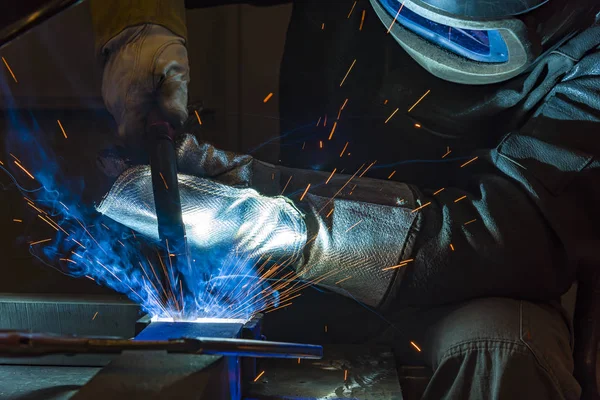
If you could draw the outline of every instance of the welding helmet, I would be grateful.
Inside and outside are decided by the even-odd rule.
[[[444,80],[465,84],[490,84],[505,81],[526,71],[547,52],[555,48],[579,31],[589,27],[594,21],[600,1],[596,0],[420,0],[370,0],[374,9],[387,30],[409,55],[432,74]]]

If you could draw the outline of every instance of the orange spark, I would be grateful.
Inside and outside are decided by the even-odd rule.
[[[273,93],[271,92],[264,98],[263,103],[267,103],[271,98],[273,95]]]
[[[450,148],[448,147],[447,146],[447,151],[442,157],[442,159],[449,155],[451,152]]]
[[[340,154],[340,158],[342,157],[346,150],[349,144],[349,142],[346,142],[346,143]]]
[[[81,255],[72,251],[71,252],[72,254],[80,258],[83,258]]]
[[[349,276],[336,282],[335,283],[336,285],[341,283],[353,277],[351,276]]]
[[[478,220],[476,219],[474,219],[469,221],[463,224],[465,225],[465,226],[474,222]]]
[[[444,188],[442,188],[433,193],[434,196],[438,194],[444,190],[446,189]]]
[[[0,160],[0,165],[4,165],[5,164],[1,161]]]
[[[197,110],[194,111],[198,121],[200,125],[202,125],[202,121],[199,114]]]
[[[298,364],[300,364],[300,360],[302,359],[298,358]]]
[[[454,199],[454,203],[456,203],[466,198],[467,196],[465,195],[461,197],[460,197],[455,200]]]
[[[302,150],[304,150],[306,142],[304,142],[302,148]]]
[[[331,179],[335,173],[337,169],[338,168],[334,168],[334,169],[331,173],[327,180],[326,180],[325,184],[328,184]]]
[[[347,104],[349,99],[347,98],[346,98],[342,106],[341,105],[341,110],[343,110]]]
[[[421,128],[422,127],[421,124],[417,123],[414,124],[415,128]]]
[[[348,232],[361,223],[362,223],[363,220],[362,219],[356,223],[349,228],[348,229],[345,233],[347,233]]]
[[[321,143],[319,145],[321,149],[323,148],[323,144],[322,140],[318,141]]]
[[[54,229],[57,231],[58,231],[58,227],[57,229],[54,225],[47,220],[45,218],[38,214],[38,217],[48,224],[49,225]]]
[[[8,154],[16,160],[16,161],[20,163],[21,162],[14,154],[10,153]]]
[[[396,113],[398,112],[399,108],[396,108],[392,114],[386,119],[385,123],[387,124]]]
[[[63,126],[61,122],[59,121],[61,120],[57,120],[57,122],[65,138],[67,138],[67,135]]]
[[[300,201],[302,201],[307,193],[311,185],[310,182],[302,195],[300,199]]]
[[[478,156],[475,157],[461,165],[460,168],[462,168],[469,164],[478,159]]]
[[[387,35],[388,34],[390,33],[392,28],[401,12],[404,6],[404,4],[405,0],[404,0],[402,4],[389,27],[387,31]]]
[[[388,177],[388,179],[390,179],[395,175],[396,171],[395,169]]]
[[[97,310],[92,319],[92,320],[96,320],[95,319],[98,314],[98,311]]]
[[[327,333],[328,332],[328,328],[326,324],[324,327],[325,332]]]
[[[431,203],[432,202],[427,202],[429,203],[424,204],[417,208],[411,211],[411,213],[417,212],[418,211],[430,205]]]
[[[333,210],[332,208],[326,216],[327,218],[331,216],[330,215],[334,212],[334,208]]]
[[[324,30],[325,28],[325,23],[322,23],[322,25],[321,29]]]
[[[76,240],[72,238],[73,241],[84,249],[86,249],[86,247]]]
[[[361,22],[359,27],[359,31],[362,31],[363,26],[366,14],[366,10],[364,10],[362,11]]]
[[[41,240],[34,242],[28,244],[31,246],[42,243],[47,242],[53,240],[50,238],[48,239]]]
[[[366,173],[377,161],[376,159],[375,161],[370,164],[359,176],[359,178],[363,177]],[[356,188],[356,185],[355,186]],[[353,189],[354,191],[354,188]]]
[[[410,113],[425,97],[429,94],[431,90],[428,90],[413,106],[409,108],[408,112]]]
[[[354,10],[355,7],[357,3],[357,1],[354,1],[354,2],[351,8],[349,13],[348,14],[347,19],[349,19]]]
[[[387,105],[388,101],[388,99],[384,100],[384,103],[382,104]]]
[[[330,134],[328,140],[331,140],[336,129],[337,125],[337,121],[334,122],[334,123]]]
[[[421,352],[421,350],[417,344],[412,341],[410,341],[411,345],[418,351]]]
[[[345,370],[344,373],[344,381],[345,381],[347,380],[348,370]]]
[[[70,259],[66,258],[60,258],[59,261],[63,261],[70,262],[76,264],[77,264],[76,262]]]
[[[290,176],[288,180],[281,193],[281,195],[283,195],[293,176],[294,175]]]
[[[13,219],[14,222],[22,223],[22,220],[20,219]]]
[[[2,57],[2,59],[6,67],[10,73],[15,82],[18,83],[17,79],[15,75],[10,67],[8,63],[4,57]]]
[[[340,88],[343,85],[350,72],[354,66],[356,62],[356,60],[355,58],[351,65],[343,79],[340,84]]]
[[[266,372],[264,371],[262,371],[254,380],[254,382],[257,382],[260,377]]]
[[[327,117],[328,117],[326,113],[324,120],[324,122],[323,126],[326,127],[327,125]]]
[[[397,269],[407,265],[408,263],[413,261],[413,259],[410,259],[403,261],[399,264],[394,266],[387,267],[382,269],[382,271],[392,270],[393,269]]]
[[[285,304],[276,308],[265,312],[265,313],[269,313],[275,311],[289,306],[293,304],[293,303],[290,302],[290,303]]]
[[[320,122],[322,118],[323,117],[319,117],[318,122],[317,120],[316,126],[319,126]]]
[[[453,252],[455,250],[453,245],[451,242],[450,247],[450,248]]]
[[[165,186],[168,191],[168,186],[164,177],[160,171],[159,174],[161,178],[162,179]]]
[[[15,160],[15,164],[27,174],[31,179],[35,179],[33,175],[23,167],[20,163]]]

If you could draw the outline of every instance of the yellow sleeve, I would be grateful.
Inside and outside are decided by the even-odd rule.
[[[128,27],[149,23],[161,25],[178,35],[186,39],[187,33],[185,18],[185,5],[184,0],[91,0],[90,5],[92,20],[95,36],[96,51],[99,53],[103,46],[112,38]]]

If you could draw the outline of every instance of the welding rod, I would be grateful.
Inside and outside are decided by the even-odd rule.
[[[149,145],[150,165],[154,199],[156,211],[159,237],[166,249],[165,256],[173,266],[171,273],[173,280],[163,275],[161,283],[167,292],[174,287],[179,279],[178,272],[180,267],[189,263],[184,224],[182,214],[177,174],[177,166],[175,146],[174,142],[175,132],[168,122],[160,120],[156,111],[150,114],[147,124],[146,133]]]
[[[71,337],[15,331],[0,331],[0,357],[22,357],[39,356],[53,354],[94,354],[117,353],[134,350],[165,351],[172,353],[216,355],[263,358],[300,358],[319,359],[323,356],[322,346],[302,344],[241,339],[208,338],[202,337],[173,339],[160,341],[153,341],[118,339],[103,339]]]

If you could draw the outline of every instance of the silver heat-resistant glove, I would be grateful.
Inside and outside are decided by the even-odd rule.
[[[169,30],[159,25],[147,24],[128,28],[109,41],[102,50],[106,58],[103,74],[102,93],[105,105],[118,124],[118,132],[121,137],[131,140],[141,139],[149,112],[157,106],[162,116],[175,127],[181,126],[187,118],[189,71],[187,52],[184,39],[174,34]]]
[[[409,234],[414,228],[417,214],[409,212],[414,206],[414,195],[406,184],[390,182],[382,186],[381,181],[367,178],[355,179],[356,184],[347,185],[349,176],[337,175],[328,180],[329,173],[278,167],[243,156],[221,151],[207,144],[199,144],[193,136],[186,135],[181,141],[178,148],[179,179],[183,217],[190,245],[213,258],[233,252],[240,256],[269,257],[277,263],[283,263],[295,269],[296,276],[373,306],[384,304],[394,282],[398,280],[402,269],[391,268],[411,254],[412,244]],[[154,238],[158,237],[149,167],[142,166],[129,169],[122,174],[97,210],[122,224]],[[280,181],[286,186],[287,193],[300,192],[311,182],[311,192],[295,204],[279,195],[282,191]],[[250,185],[271,196],[264,195],[253,189],[239,187]],[[401,199],[408,207],[400,207],[396,204]],[[236,187],[224,185],[213,180],[225,182]]]

